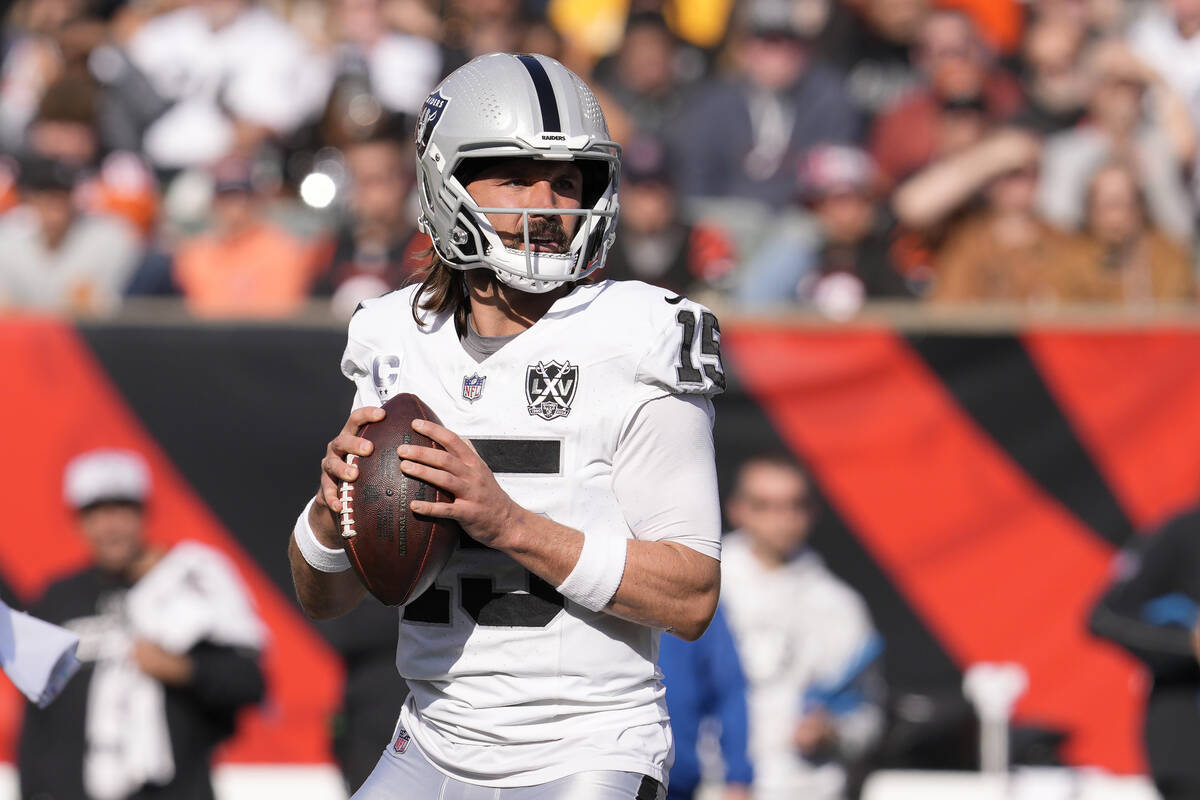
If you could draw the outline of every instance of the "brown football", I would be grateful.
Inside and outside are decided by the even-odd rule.
[[[439,444],[411,429],[413,419],[425,419],[441,424],[433,411],[415,395],[405,393],[393,397],[383,405],[386,415],[382,421],[368,424],[358,434],[374,443],[372,454],[366,458],[347,456],[349,462],[358,465],[359,473],[354,483],[343,482],[339,491],[343,509],[340,515],[339,525],[351,565],[366,588],[384,604],[402,605],[418,597],[430,587],[456,549],[461,530],[456,521],[415,514],[410,507],[411,500],[453,502],[453,496],[435,486],[405,475],[401,470],[397,447],[406,444],[442,449]]]

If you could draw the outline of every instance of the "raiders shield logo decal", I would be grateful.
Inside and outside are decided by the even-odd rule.
[[[440,91],[436,91],[427,97],[417,120],[415,135],[416,148],[418,157],[423,157],[431,136],[448,102],[448,98],[441,95]]]
[[[570,406],[575,396],[578,383],[578,366],[556,361],[540,362],[527,367],[526,393],[529,414],[539,416],[548,421],[560,417],[566,417],[570,412]]]

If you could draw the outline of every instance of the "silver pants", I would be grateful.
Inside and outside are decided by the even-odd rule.
[[[540,785],[506,788],[485,787],[450,778],[438,770],[428,761],[414,740],[403,753],[395,753],[391,747],[386,748],[375,768],[350,800],[665,800],[665,788],[653,779],[636,773],[616,771],[594,771],[582,772]]]

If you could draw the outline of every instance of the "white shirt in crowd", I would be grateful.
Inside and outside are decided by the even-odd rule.
[[[108,310],[116,306],[138,263],[142,247],[135,231],[120,218],[106,216],[79,216],[72,225],[58,248],[52,249],[45,244],[37,214],[30,207],[20,207],[0,217],[0,305],[43,310]]]
[[[249,6],[227,25],[214,31],[202,10],[196,6],[187,6],[149,20],[131,39],[127,48],[131,61],[147,75],[158,94],[176,103],[147,129],[144,145],[147,154],[158,167],[180,168],[211,163],[229,152],[235,134],[231,117],[263,126],[275,132],[289,132],[322,109],[331,82],[321,60],[316,58],[305,40],[284,21],[262,7]]]

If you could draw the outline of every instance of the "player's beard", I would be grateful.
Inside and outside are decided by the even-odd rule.
[[[531,247],[536,245],[549,246],[550,250],[540,251],[559,254],[567,252],[569,245],[569,240],[562,222],[561,217],[531,217],[528,224],[529,230],[529,240]],[[499,233],[502,242],[508,249],[525,250],[525,238],[523,232],[515,233]]]

